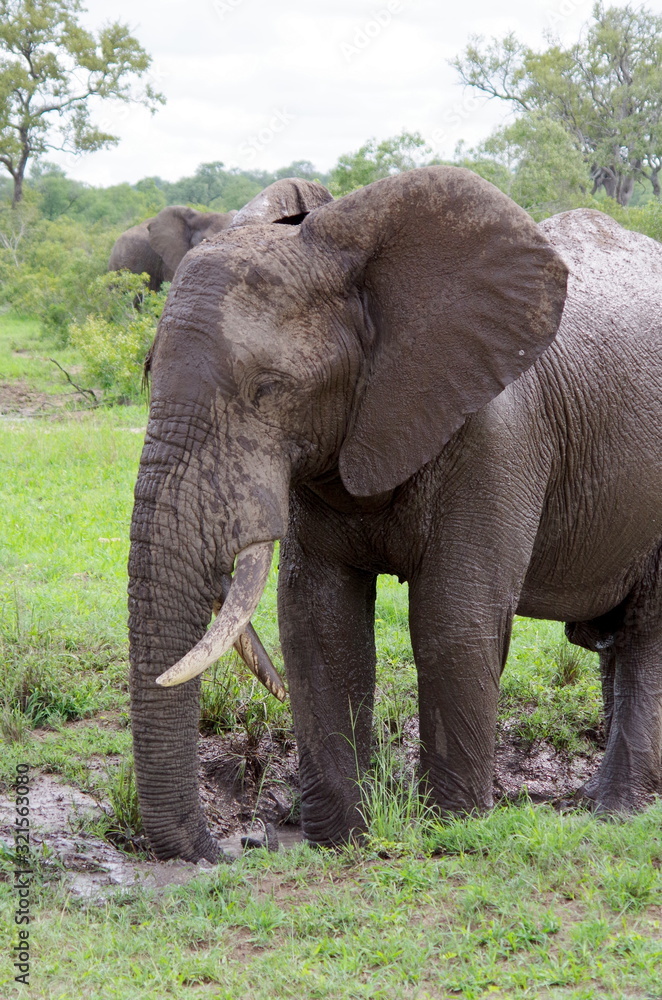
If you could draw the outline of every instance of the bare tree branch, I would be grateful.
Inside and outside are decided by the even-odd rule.
[[[63,373],[71,385],[81,394],[89,394],[97,405],[99,402],[96,395],[93,390],[80,387],[74,382],[68,372],[53,358],[47,359],[57,366]]]

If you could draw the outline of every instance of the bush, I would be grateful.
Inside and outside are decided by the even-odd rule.
[[[607,213],[623,226],[628,229],[640,232],[662,243],[662,204],[656,199],[641,205],[624,207],[612,199],[605,198],[594,206]]]
[[[148,275],[137,275],[124,271],[101,275],[93,282],[88,293],[88,305],[94,308],[82,323],[74,323],[70,329],[69,340],[82,356],[84,376],[95,386],[103,390],[105,402],[126,403],[140,401],[144,361],[155,334],[157,325],[164,304],[168,285],[159,294],[147,289]]]
[[[118,234],[118,230],[105,228],[100,224],[91,225],[64,217],[53,221],[39,217],[35,205],[29,199],[15,211],[7,205],[0,206],[0,268],[1,302],[26,315],[38,317],[45,332],[62,346],[67,344],[70,323],[83,321],[90,310],[89,289],[95,278],[106,272],[111,248]]]

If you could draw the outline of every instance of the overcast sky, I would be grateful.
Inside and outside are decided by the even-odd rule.
[[[368,137],[385,138],[405,130],[420,132],[435,152],[449,158],[461,138],[472,146],[510,113],[503,102],[487,101],[460,86],[448,60],[462,51],[473,34],[501,37],[510,30],[532,47],[543,47],[550,29],[566,43],[574,41],[591,14],[592,0],[446,0],[112,0],[87,0],[86,25],[97,28],[108,19],[125,21],[153,59],[151,81],[168,101],[154,116],[138,106],[103,106],[96,116],[106,129],[122,138],[117,147],[78,158],[49,156],[64,166],[70,176],[101,186],[157,175],[171,181],[192,173],[201,162],[222,160],[226,167],[273,169],[299,159],[310,159],[321,172],[331,168],[340,154],[357,149]],[[651,0],[646,7],[662,14],[662,0]]]

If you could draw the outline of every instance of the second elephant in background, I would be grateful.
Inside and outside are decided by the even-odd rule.
[[[237,212],[220,213],[199,211],[185,206],[167,206],[154,217],[148,219],[128,229],[117,239],[112,250],[108,267],[109,271],[127,270],[136,274],[147,273],[150,279],[148,288],[158,292],[163,282],[171,281],[181,260],[190,249],[206,239],[228,228]]]

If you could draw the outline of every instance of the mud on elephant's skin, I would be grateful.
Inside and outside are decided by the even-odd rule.
[[[258,222],[291,223],[301,220],[308,211],[332,199],[330,193],[319,183],[288,177],[270,186],[268,195],[260,193],[238,212],[201,212],[187,206],[168,206],[156,215],[128,229],[118,238],[112,250],[108,266],[109,271],[127,270],[137,274],[146,273],[150,276],[149,289],[158,291],[164,282],[172,281],[177,268],[187,252],[203,241],[211,239],[231,226],[248,225]]]
[[[661,548],[662,544],[662,246],[598,213],[579,209],[535,225],[527,214],[491,185],[463,169],[434,166],[386,179],[312,210],[298,225],[251,224],[233,229],[188,254],[173,282],[154,346],[150,419],[137,483],[129,567],[132,715],[136,770],[145,827],[159,857],[217,857],[196,793],[199,673],[243,628],[260,593],[273,541],[280,538],[279,625],[299,751],[303,834],[315,844],[337,844],[363,828],[356,777],[368,767],[375,672],[374,617],[376,576],[385,571],[410,582],[410,633],[417,667],[423,784],[440,810],[468,811],[491,806],[497,695],[515,613],[568,622],[572,638],[589,644],[604,632],[609,639],[600,651],[611,723],[602,767],[586,793],[600,811],[641,808],[660,787],[662,692]],[[213,606],[235,565],[234,582],[215,624],[201,645]]]

